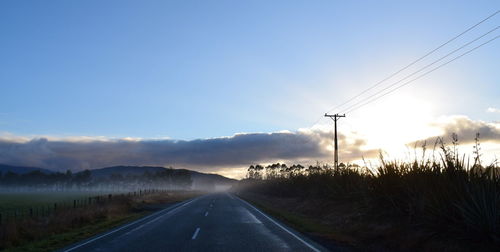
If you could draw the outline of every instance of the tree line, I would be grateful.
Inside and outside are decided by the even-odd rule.
[[[315,165],[304,166],[300,164],[295,164],[288,166],[285,164],[276,163],[265,166],[259,164],[255,165],[251,165],[247,170],[247,174],[246,178],[252,180],[269,180],[281,178],[290,178],[300,176],[305,176],[315,174],[319,174],[328,171],[332,169],[329,165],[323,164],[318,163]],[[360,167],[356,164],[349,164],[339,163],[339,169],[359,169]]]
[[[28,173],[20,174],[9,171],[0,175],[0,189],[47,190],[54,190],[58,191],[71,190],[108,190],[112,191],[135,190],[143,188],[172,189],[191,189],[192,181],[189,171],[182,170],[164,169],[166,170],[155,172],[145,172],[141,174],[128,174],[114,173],[109,176],[93,178],[92,171],[88,170],[78,173],[74,173],[69,170],[64,173],[60,172],[46,173],[39,171],[33,171]]]

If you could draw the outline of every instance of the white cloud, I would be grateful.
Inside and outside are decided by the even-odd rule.
[[[491,107],[489,107],[486,111],[490,113],[500,113],[500,109]]]
[[[489,142],[500,143],[500,122],[486,122],[479,120],[473,120],[465,116],[450,116],[446,117],[442,117],[432,125],[437,128],[442,132],[439,136],[444,137],[448,137],[453,133],[457,134],[462,143],[473,143],[477,132],[480,134],[480,140],[484,142]]]

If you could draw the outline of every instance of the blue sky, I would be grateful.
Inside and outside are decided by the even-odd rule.
[[[331,122],[320,117],[328,110],[382,79],[500,9],[499,1],[135,1],[1,1],[0,6],[0,163],[35,166],[59,170],[97,168],[114,165],[163,165],[215,172],[241,179],[249,164],[255,163],[331,161]],[[462,143],[471,144],[476,132],[481,132],[485,154],[493,160],[500,155],[500,77],[498,70],[500,43],[499,39],[378,101],[347,115],[339,124],[341,161],[354,162],[362,157],[376,157],[379,148],[403,157],[406,143],[458,133]],[[499,14],[489,20],[383,85],[388,85],[499,25]],[[470,48],[500,33],[496,30]],[[464,152],[471,153],[469,145]]]
[[[500,4],[496,1],[418,1],[77,1],[1,1],[0,6],[0,130],[19,135],[81,135],[94,136],[190,139],[232,135],[238,132],[269,132],[307,127],[321,114],[344,99],[377,81],[498,9]],[[497,72],[500,49],[497,41],[426,79],[434,83],[418,82],[415,86],[423,96],[429,95],[446,104],[438,109],[440,114],[463,114],[483,120],[495,120],[494,115],[484,113],[488,107],[499,107],[500,77]],[[496,16],[470,37],[497,25],[500,19]]]

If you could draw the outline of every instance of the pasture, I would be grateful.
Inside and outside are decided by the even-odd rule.
[[[0,214],[11,214],[16,211],[21,212],[25,212],[34,207],[34,209],[52,207],[56,204],[59,206],[71,206],[75,200],[84,200],[96,196],[106,194],[102,192],[74,191],[68,192],[50,192],[46,191],[44,192],[0,192]]]

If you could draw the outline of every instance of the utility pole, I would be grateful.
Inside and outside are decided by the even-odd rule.
[[[327,117],[331,118],[334,122],[334,166],[336,170],[338,167],[338,148],[337,131],[337,120],[342,117],[345,117],[345,114],[339,115],[341,114],[336,114],[330,115],[326,113],[325,114],[324,116]]]

